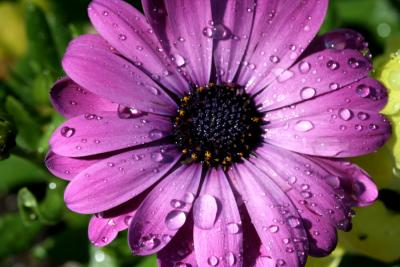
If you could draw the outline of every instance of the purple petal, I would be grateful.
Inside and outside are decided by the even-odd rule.
[[[195,0],[190,1],[174,0],[142,0],[146,16],[165,49],[168,51],[172,61],[181,72],[188,74],[193,82],[198,86],[203,86],[209,83],[212,64],[213,39],[203,35],[203,31],[209,24],[212,20],[211,7],[211,1]]]
[[[146,198],[138,210],[130,225],[128,238],[130,246],[133,252],[138,255],[147,255],[155,253],[159,251],[165,247],[185,223],[189,212],[190,212],[194,198],[197,193],[201,176],[201,165],[195,165],[188,166],[184,165],[175,170],[159,183]]]
[[[244,163],[233,167],[230,171],[230,176],[237,185],[237,189],[241,195],[244,203],[249,213],[252,222],[263,244],[268,252],[268,255],[277,266],[304,266],[307,255],[308,245],[307,235],[302,223],[300,216],[290,200],[282,189],[275,183],[273,179],[262,172],[256,167],[246,160]],[[285,245],[284,239],[290,239],[291,243]]]
[[[238,78],[239,84],[245,85],[249,92],[257,92],[275,79],[275,68],[279,68],[285,70],[294,63],[317,33],[324,19],[328,4],[327,0],[298,1],[286,0],[272,0],[270,1],[258,1],[256,8],[256,15],[249,45],[246,56],[243,60],[244,65],[254,65],[254,68],[243,67]]]
[[[51,90],[51,101],[55,109],[66,118],[71,118],[82,114],[89,113],[93,113],[101,111],[117,111],[118,105],[106,99],[100,97],[92,93],[81,87],[69,78],[65,77],[57,81]]]
[[[216,265],[227,266],[243,266],[242,256],[243,250],[243,242],[242,225],[238,208],[234,196],[224,172],[220,169],[211,169],[207,174],[203,183],[200,195],[195,202],[193,210],[194,222],[194,243],[197,261],[200,266]]]
[[[365,40],[363,36],[359,33],[350,29],[336,29],[315,38],[307,48],[302,57],[327,49],[332,49],[338,51],[345,49],[352,49],[357,50],[363,53],[367,53],[366,56],[370,56],[368,49],[368,44]]]
[[[270,110],[275,109],[300,102],[338,89],[346,86],[366,77],[371,69],[371,64],[358,51],[345,49],[339,52],[332,50],[325,50],[319,53],[313,54],[294,65],[288,70],[280,69],[276,69],[277,80],[260,93],[256,98],[256,102],[261,104],[263,110]]]
[[[358,83],[298,104],[273,111],[267,113],[265,119],[268,123],[265,127],[265,134],[266,142],[294,151],[311,155],[335,157],[348,157],[361,155],[373,152],[383,145],[390,136],[391,130],[390,122],[376,111],[386,102],[386,94],[384,88],[379,84],[371,79],[364,79]],[[359,92],[370,91],[369,95]]]
[[[102,247],[107,245],[111,243],[116,237],[119,232],[124,230],[128,228],[139,206],[143,200],[143,196],[139,196],[132,199],[125,203],[121,206],[119,206],[100,214],[97,214],[91,218],[88,228],[88,233],[89,239],[91,243],[98,247]]]
[[[126,119],[122,117],[116,112],[101,112],[96,114],[87,114],[77,117],[71,119],[59,126],[53,134],[49,142],[52,150],[59,155],[73,157],[80,157],[113,151],[141,145],[161,139],[168,135],[172,126],[169,118],[152,114],[143,114],[139,116]]]
[[[88,11],[91,22],[99,33],[114,47],[122,54],[133,62],[142,70],[154,79],[178,95],[182,95],[189,87],[188,83],[182,79],[181,75],[178,74],[172,66],[165,61],[166,56],[164,51],[161,50],[161,45],[155,36],[142,13],[138,11],[129,4],[123,1],[95,0],[90,5]]]
[[[182,267],[193,267],[198,266],[196,261],[194,248],[193,241],[193,222],[188,217],[188,220],[182,228],[178,232],[176,235],[166,247],[158,253],[158,267],[169,267],[173,266]]]
[[[66,205],[72,210],[79,213],[92,214],[110,209],[119,205],[138,195],[151,186],[168,172],[175,164],[179,159],[180,154],[173,146],[169,145],[164,147],[153,147],[137,149],[132,151],[125,152],[109,158],[93,165],[75,177],[66,189],[64,197]]]
[[[369,175],[366,172],[356,165],[344,160],[338,159],[321,158],[317,158],[317,163],[324,168],[340,177],[340,182],[343,188],[353,201],[352,206],[367,206],[372,204],[378,197],[378,189],[376,185]],[[315,157],[306,156],[313,160],[315,160]]]
[[[166,115],[175,115],[177,106],[175,102],[148,76],[142,71],[128,61],[114,53],[113,48],[109,45],[100,37],[96,35],[83,35],[73,40],[69,45],[62,61],[63,68],[71,79],[88,90],[100,96],[122,105],[136,108],[148,112]]]
[[[232,1],[222,0],[212,1],[213,21],[213,25],[208,25],[203,32],[211,37],[216,35],[218,31],[226,31],[225,37],[221,36],[223,38],[214,38],[215,42],[214,59],[218,79],[223,82],[232,82],[240,65],[236,63],[241,61],[244,55],[250,36],[256,4],[254,0],[236,0]]]
[[[61,156],[56,154],[50,150],[47,155],[45,160],[46,166],[51,173],[60,178],[67,180],[71,180],[78,174],[92,165],[98,162],[101,159],[93,158],[73,158]]]

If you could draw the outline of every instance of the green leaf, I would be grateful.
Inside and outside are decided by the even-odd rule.
[[[43,201],[39,205],[40,217],[41,221],[45,224],[53,224],[58,223],[61,219],[65,211],[65,207],[64,203],[63,194],[65,187],[65,182],[57,179],[57,180],[52,181],[48,184],[48,188],[46,192],[46,195]]]
[[[90,261],[88,267],[118,267],[118,265],[117,261],[113,255],[108,251],[106,249],[102,249],[91,246],[90,251]]]
[[[17,144],[23,148],[28,149],[33,151],[37,149],[37,146],[41,136],[41,131],[39,125],[31,115],[18,100],[13,97],[9,96],[6,101],[6,109],[7,111],[13,119],[17,127],[18,133],[17,140]]]
[[[0,217],[0,234],[2,246],[1,244],[0,249],[0,260],[1,260],[9,256],[20,252],[29,248],[41,229],[41,225],[38,223],[34,223],[27,225],[23,224],[18,213],[4,215]]]
[[[45,71],[51,73],[55,71],[59,73],[60,71],[60,58],[55,47],[55,44],[46,18],[44,13],[39,7],[32,3],[28,3],[26,8],[26,12],[27,34],[29,43],[28,52],[31,59],[31,66],[37,74]]]
[[[156,267],[157,265],[157,258],[154,254],[153,256],[146,256],[142,262],[138,263],[137,267]]]
[[[34,195],[26,188],[22,188],[18,193],[18,205],[21,217],[23,222],[27,225],[28,225],[33,222],[37,222],[41,216],[40,213],[37,201]]]

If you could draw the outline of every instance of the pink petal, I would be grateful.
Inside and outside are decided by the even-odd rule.
[[[143,14],[138,11],[129,4],[123,1],[95,0],[90,5],[88,11],[91,22],[99,33],[114,47],[123,55],[135,63],[141,70],[150,75],[155,81],[159,81],[166,88],[181,96],[189,87],[188,83],[176,72],[174,67],[169,64],[165,61],[166,55],[164,51],[160,50],[161,45],[152,31]]]
[[[262,172],[248,161],[244,161],[240,166],[235,166],[230,170],[229,174],[232,180],[235,181],[238,191],[241,195],[245,206],[249,213],[252,222],[269,256],[276,265],[297,266],[304,266],[308,251],[308,242],[307,235],[301,220],[300,216],[290,200],[282,189],[277,185],[273,179]],[[291,239],[291,244],[285,244],[284,239]]]
[[[372,65],[358,51],[346,49],[340,51],[330,50],[326,50],[311,55],[294,65],[288,70],[280,69],[276,69],[277,80],[270,85],[256,97],[256,102],[262,105],[261,109],[265,111],[275,109],[300,102],[333,91],[351,84],[363,78],[367,77]]]
[[[254,65],[254,68],[242,67],[238,79],[239,84],[245,85],[248,91],[254,93],[265,87],[275,79],[275,68],[286,70],[294,63],[317,33],[324,19],[328,4],[328,0],[295,1],[289,0],[273,0],[269,1],[258,1],[256,8],[256,15],[249,45],[247,51],[246,56],[243,60],[244,65]]]
[[[58,177],[62,179],[68,180],[72,180],[75,176],[92,165],[96,163],[101,159],[97,158],[73,158],[61,156],[56,154],[50,150],[47,155],[45,160],[46,166],[51,173]]]
[[[71,118],[82,114],[89,113],[93,113],[101,111],[115,111],[118,109],[118,105],[106,99],[100,97],[92,93],[81,87],[69,78],[67,77],[61,79],[56,82],[51,90],[51,100],[54,107],[60,114],[67,118]]]
[[[185,165],[175,170],[159,183],[150,193],[141,205],[132,221],[129,230],[129,235],[128,240],[133,253],[140,255],[147,255],[155,253],[159,251],[165,247],[185,223],[192,206],[193,201],[198,190],[201,176],[201,165],[195,165],[189,166]]]
[[[128,61],[120,56],[115,54],[113,48],[109,45],[100,37],[96,35],[83,35],[73,40],[69,45],[62,61],[63,68],[71,79],[88,90],[100,96],[122,105],[136,108],[145,111],[165,115],[175,115],[177,106],[175,102],[146,74]]]
[[[268,143],[301,153],[320,156],[341,157],[357,156],[373,152],[383,145],[390,136],[391,130],[390,122],[376,111],[386,103],[386,93],[383,87],[373,80],[368,78],[344,88],[292,106],[279,109],[266,114],[265,120],[270,122],[265,127],[265,139]],[[367,96],[359,89],[371,91]]]
[[[77,117],[71,119],[59,126],[53,134],[49,142],[52,150],[59,155],[73,157],[79,157],[98,154],[127,148],[145,144],[163,138],[169,134],[172,126],[169,118],[152,114],[145,114],[127,119],[122,117],[116,112],[100,112],[96,114],[87,114]]]
[[[154,147],[142,148],[131,151],[125,152],[109,158],[93,165],[75,177],[66,189],[64,197],[66,205],[72,210],[79,213],[92,214],[110,209],[119,205],[138,195],[155,183],[169,171],[176,163],[180,159],[180,154],[171,144],[163,147],[158,146]]]
[[[212,19],[211,6],[211,1],[195,0],[190,1],[174,0],[168,0],[164,1],[158,0],[143,0],[142,2],[147,19],[160,40],[164,48],[169,54],[173,63],[174,63],[180,72],[186,73],[197,86],[203,86],[209,83],[212,64],[213,38],[208,38],[202,34],[204,30]]]
[[[243,242],[242,225],[238,208],[232,191],[229,184],[226,176],[221,169],[212,169],[208,171],[202,186],[201,192],[194,205],[193,211],[194,221],[194,243],[197,261],[200,266],[216,265],[227,266],[243,266],[242,256],[243,250]]]
[[[213,21],[213,25],[208,25],[204,30],[205,34],[210,36],[217,33],[219,31],[226,31],[226,37],[214,38],[215,42],[214,60],[218,79],[223,82],[232,82],[240,65],[238,64],[244,56],[247,45],[250,39],[250,35],[256,8],[256,4],[254,0],[238,0],[226,1],[219,0],[215,1],[212,1]]]
[[[196,261],[194,248],[193,241],[193,222],[188,217],[188,220],[182,228],[178,232],[176,235],[166,247],[158,253],[158,267],[169,267],[173,266],[182,267],[193,267],[198,266]]]

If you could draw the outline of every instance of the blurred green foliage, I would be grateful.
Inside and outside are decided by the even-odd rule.
[[[51,133],[63,119],[53,111],[49,101],[49,90],[53,82],[63,75],[60,62],[68,42],[74,37],[85,32],[93,31],[88,21],[86,10],[89,0],[0,0],[0,76],[0,131],[13,125],[13,133],[17,132],[16,147],[10,146],[6,150],[13,155],[8,159],[0,162],[0,253],[0,266],[25,266],[104,267],[131,266],[148,267],[156,265],[155,257],[140,258],[132,256],[126,241],[126,233],[122,234],[109,246],[101,249],[93,247],[87,240],[87,216],[73,214],[66,209],[63,200],[63,193],[66,183],[50,175],[42,164],[47,148],[47,141]],[[388,204],[387,199],[380,199],[375,206],[357,211],[354,230],[349,233],[341,234],[341,242],[338,249],[330,256],[322,259],[311,259],[307,266],[312,267],[343,267],[354,266],[377,267],[391,267],[400,266],[396,261],[400,259],[400,212]],[[375,75],[379,77],[380,70],[392,53],[400,49],[400,0],[331,0],[328,15],[321,31],[325,32],[335,28],[350,28],[360,31],[368,40],[372,54],[376,57],[375,65],[377,69]],[[354,160],[373,175],[381,189],[400,194],[399,172],[396,168],[390,144],[374,154]],[[400,199],[394,198],[388,201],[400,204]],[[139,7],[140,0],[133,3]],[[1,116],[8,114],[6,119]]]

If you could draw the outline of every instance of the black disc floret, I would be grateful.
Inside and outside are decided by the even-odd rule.
[[[227,166],[235,162],[239,162],[243,157],[248,157],[253,149],[260,143],[262,131],[262,114],[258,111],[252,98],[240,87],[233,85],[220,85],[210,84],[204,87],[199,87],[183,97],[180,104],[177,114],[173,121],[174,125],[173,137],[175,142],[180,148],[185,157],[184,161],[188,163],[193,162],[197,162],[204,163],[211,166]]]

